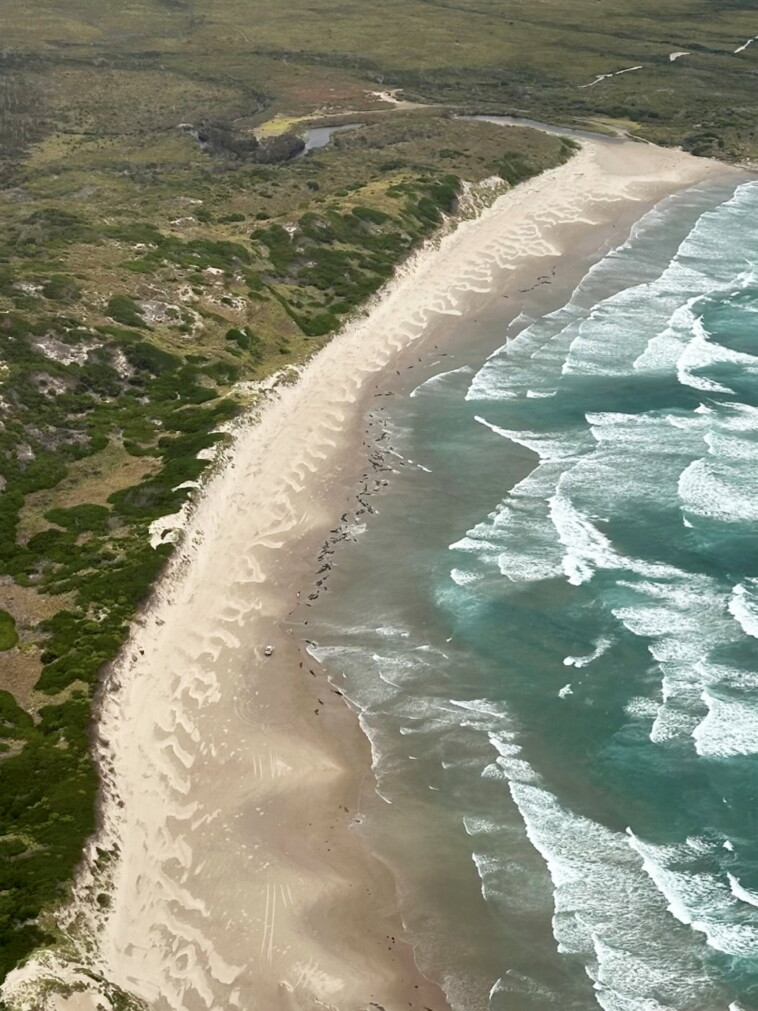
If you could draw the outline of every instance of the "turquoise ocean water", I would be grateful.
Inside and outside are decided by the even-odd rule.
[[[314,652],[358,708],[372,747],[380,797],[365,800],[367,837],[397,873],[404,915],[421,963],[442,979],[456,1010],[756,1011],[758,1007],[758,182],[704,185],[669,199],[642,218],[627,242],[593,266],[565,306],[541,318],[491,325],[488,348],[439,363],[439,374],[370,415],[368,426],[387,431],[396,473],[361,536],[338,554],[328,599],[313,611]]]

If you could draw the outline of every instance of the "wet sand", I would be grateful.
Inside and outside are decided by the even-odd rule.
[[[514,315],[527,295],[584,271],[583,263],[663,196],[726,168],[649,145],[589,142],[571,162],[509,192],[478,217],[411,257],[366,314],[312,358],[295,384],[278,388],[261,412],[238,426],[224,460],[200,493],[180,547],[105,686],[97,731],[99,761],[104,781],[100,830],[90,845],[72,903],[59,918],[72,940],[67,954],[43,954],[9,976],[3,994],[17,1006],[83,1011],[110,1006],[110,984],[135,995],[154,1011],[284,1011],[448,1008],[442,990],[421,975],[405,940],[392,877],[366,846],[360,830],[361,793],[373,790],[370,751],[353,714],[306,653],[309,596],[328,589],[329,541],[346,535],[363,484],[384,480],[380,456],[369,461],[363,421],[411,362],[428,369],[443,342],[455,341],[456,320],[499,298],[512,298]],[[81,985],[81,991],[40,1001],[39,992],[53,980]]]

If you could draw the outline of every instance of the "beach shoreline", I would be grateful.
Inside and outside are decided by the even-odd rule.
[[[730,170],[722,165],[644,144],[588,142],[570,162],[510,191],[487,210],[410,258],[366,316],[338,335],[304,367],[296,383],[280,387],[260,413],[237,426],[230,448],[197,499],[180,546],[105,685],[101,701],[97,751],[104,782],[100,823],[63,924],[89,948],[82,966],[35,959],[9,976],[3,992],[12,1007],[29,1006],[46,975],[91,988],[55,998],[54,1011],[88,1011],[107,999],[108,983],[93,985],[88,969],[159,1011],[355,1009],[448,1008],[440,988],[418,971],[403,932],[391,874],[368,849],[360,833],[360,791],[372,788],[370,749],[352,712],[304,651],[311,594],[321,593],[332,542],[350,536],[367,505],[356,498],[388,477],[369,457],[376,450],[364,434],[365,413],[375,397],[390,395],[434,370],[433,358],[456,340],[456,321],[506,297],[511,320],[529,303],[549,307],[579,280],[591,259],[622,240],[634,222],[663,196]]]

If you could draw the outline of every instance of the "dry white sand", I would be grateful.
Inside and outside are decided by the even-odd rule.
[[[447,1006],[440,992],[418,975],[402,933],[390,875],[367,851],[353,824],[361,786],[371,788],[368,753],[353,716],[326,684],[300,667],[299,645],[282,624],[314,567],[317,547],[342,511],[362,461],[358,433],[367,395],[400,352],[420,341],[439,314],[458,314],[510,274],[514,288],[537,275],[546,256],[571,255],[578,243],[612,225],[633,202],[641,210],[666,194],[715,173],[714,164],[647,145],[592,142],[567,164],[514,189],[479,216],[407,262],[367,316],[339,335],[307,365],[296,384],[279,389],[258,419],[238,428],[228,460],[203,489],[181,546],[147,613],[139,620],[106,689],[99,725],[101,765],[105,778],[101,831],[90,847],[74,901],[62,918],[72,931],[72,962],[47,953],[9,975],[3,993],[12,1005],[78,1011],[110,1006],[107,984],[94,985],[84,968],[139,996],[155,1011],[279,1011],[431,1008],[440,1011]],[[66,997],[34,997],[51,977],[81,984],[81,991]],[[96,868],[97,847],[115,854],[105,870]],[[110,906],[100,910],[94,895],[108,884]],[[277,647],[273,658],[263,657],[268,642]]]

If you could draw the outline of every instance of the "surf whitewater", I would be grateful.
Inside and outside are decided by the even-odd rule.
[[[421,963],[442,978],[454,1007],[461,1009],[751,1011],[758,1001],[758,182],[704,184],[664,201],[638,223],[629,240],[592,267],[565,306],[540,317],[488,323],[491,354],[447,356],[432,379],[374,412],[368,423],[390,431],[398,472],[361,537],[343,552],[329,599],[313,615],[314,652],[356,706],[371,743],[380,797],[365,812],[368,837],[397,873],[404,914]]]

